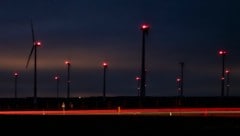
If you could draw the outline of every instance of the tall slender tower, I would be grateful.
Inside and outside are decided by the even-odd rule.
[[[148,33],[150,27],[148,26],[150,25],[143,24],[142,26],[141,24],[142,36],[142,51],[141,66],[141,81],[140,92],[140,96],[143,97],[147,94],[146,93],[145,91],[146,91],[145,87],[146,89],[146,75],[145,60],[145,45],[146,37]]]
[[[16,72],[14,74],[14,98],[17,98],[17,82],[19,74]]]
[[[70,82],[71,84],[70,77],[70,68],[71,64],[70,61],[65,61],[65,63],[67,66],[67,98],[69,101],[70,95]]]
[[[34,29],[33,27],[33,23],[31,20],[31,24],[32,38],[32,42],[33,46],[32,47],[29,55],[28,58],[27,62],[26,67],[27,68],[31,58],[31,57],[34,52],[34,93],[33,104],[36,105],[37,103],[37,47],[39,47],[43,44],[41,42],[35,39]]]
[[[229,96],[230,86],[230,70],[228,69],[225,71],[226,75],[226,96]]]
[[[225,50],[221,50],[217,53],[221,56],[222,56],[222,68],[221,83],[221,95],[222,97],[225,96],[225,57],[227,53]]]
[[[181,75],[180,79],[181,77],[180,84],[180,95],[182,98],[183,94],[183,89],[184,81],[183,79],[184,75],[183,77],[184,71],[183,73],[184,66],[184,62],[180,62],[181,70]]]
[[[102,63],[103,69],[103,96],[104,100],[106,96],[106,71],[108,67],[108,64],[105,62]]]

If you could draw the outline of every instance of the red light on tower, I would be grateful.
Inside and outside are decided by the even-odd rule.
[[[226,80],[227,78],[226,83],[226,96],[229,96],[229,92],[230,88],[229,90],[230,86],[230,71],[231,70],[227,69],[225,71],[227,77]]]
[[[42,45],[40,41],[35,41],[34,44],[36,46],[41,46]]]
[[[137,77],[135,78],[137,82],[137,88],[138,96],[140,96],[140,90],[141,88],[140,87],[141,83],[140,85],[141,81],[140,83],[141,79],[139,76],[135,76]]]
[[[141,78],[137,76],[136,79],[137,81],[141,79]]]
[[[224,49],[220,50],[219,49],[218,53],[222,58],[222,67],[221,82],[221,96],[224,96],[225,84],[225,71],[226,73],[225,68],[225,57],[227,53],[226,50],[222,50]]]
[[[59,80],[59,76],[55,76],[54,78],[55,80]]]
[[[61,76],[57,75],[55,76],[54,77],[54,78],[57,82],[57,99],[59,96],[59,83],[60,77]]]
[[[103,62],[102,64],[103,68],[103,96],[104,100],[106,96],[106,73],[108,65],[108,63],[107,62]]]
[[[179,78],[177,78],[176,81],[179,82],[182,80]]]
[[[141,30],[146,31],[148,31],[150,27],[148,26],[150,25],[144,24],[142,25],[141,26]]]
[[[230,73],[230,70],[226,70],[225,72],[226,74]]]
[[[218,55],[224,55],[228,53],[224,50],[220,50],[218,53],[220,54]]]
[[[146,75],[145,60],[145,45],[146,37],[148,34],[149,29],[150,29],[149,25],[145,24],[143,24],[141,25],[142,35],[142,48],[141,53],[142,51],[141,56],[141,78],[140,82],[141,80],[140,87],[140,96],[145,96],[146,80]]]
[[[104,62],[102,64],[103,67],[107,67],[108,65],[108,63]]]
[[[14,77],[14,97],[17,98],[17,81],[19,74],[16,72],[13,73]]]
[[[149,25],[145,24],[144,24],[140,27],[144,30],[149,29]]]
[[[69,61],[65,61],[66,66],[67,65],[70,65],[70,62]]]
[[[71,67],[70,63],[71,65],[70,61],[65,61],[65,63],[67,66],[67,99],[71,98],[70,97],[70,81],[71,83],[70,78],[70,65]]]
[[[16,71],[14,74],[15,78],[16,77],[19,75]]]

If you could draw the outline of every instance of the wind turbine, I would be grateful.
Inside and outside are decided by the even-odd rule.
[[[38,103],[37,102],[37,47],[40,46],[41,46],[41,42],[35,39],[34,29],[33,27],[33,23],[31,19],[31,26],[32,38],[32,42],[33,46],[32,47],[29,55],[28,58],[26,66],[27,69],[32,55],[34,52],[34,104]]]

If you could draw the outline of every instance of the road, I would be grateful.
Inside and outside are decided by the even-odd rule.
[[[0,111],[0,115],[147,115],[168,116],[215,116],[234,117],[240,117],[240,109],[239,107],[233,108],[217,108],[219,107],[211,108],[164,108],[144,109],[124,109],[120,107],[116,108],[118,109],[109,109],[89,110],[63,110],[65,109],[59,110],[33,110],[13,111]]]
[[[2,133],[4,130],[8,134],[15,134],[16,132],[23,135],[35,133],[45,135],[50,132],[56,134],[72,134],[97,135],[115,135],[142,135],[146,136],[167,135],[174,135],[176,132],[182,135],[196,135],[194,134],[202,135],[211,134],[212,131],[215,135],[227,133],[229,135],[233,135],[240,134],[240,108],[189,108],[169,108],[147,109],[126,109],[118,107],[117,109],[93,110],[39,110],[33,111],[29,110],[23,111],[0,111],[0,126]]]

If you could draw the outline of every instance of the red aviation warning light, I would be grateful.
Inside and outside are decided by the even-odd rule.
[[[107,66],[108,68],[108,63],[104,62],[103,61],[102,66],[106,68]]]
[[[70,65],[70,62],[69,61],[65,61],[66,66],[67,65]]]
[[[34,44],[36,46],[41,46],[43,44],[39,41],[35,41]]]
[[[138,75],[135,79],[137,80],[137,81],[141,79]]]
[[[225,72],[226,74],[230,73],[230,70],[226,70]]]
[[[60,77],[59,76],[55,76],[54,78],[55,80],[59,80]]]
[[[220,54],[218,55],[224,55],[228,53],[224,50],[220,50],[218,53]]]
[[[147,34],[150,28],[150,26],[146,24],[142,24],[144,25],[141,25],[141,30],[144,32],[142,33],[146,33]]]
[[[177,78],[176,81],[179,82],[182,80],[179,78]]]
[[[19,75],[16,71],[14,74],[15,78],[16,77]]]
[[[150,28],[149,25],[145,24],[144,24],[140,26],[142,27],[140,28],[144,31],[150,30],[148,29]]]

